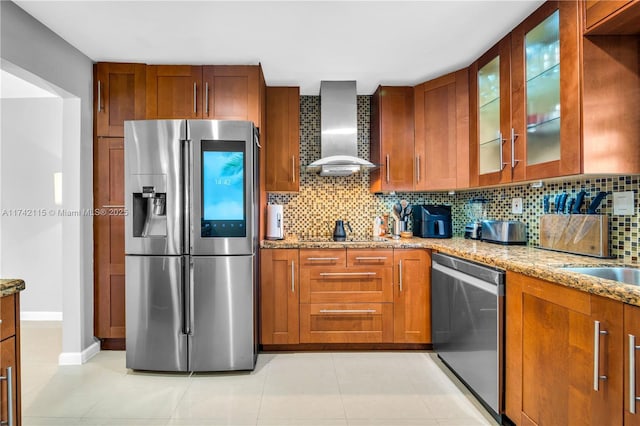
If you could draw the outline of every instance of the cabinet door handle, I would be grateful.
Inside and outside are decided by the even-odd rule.
[[[640,397],[636,397],[635,370],[635,351],[640,349],[640,346],[635,346],[635,336],[630,334],[628,335],[629,341],[629,412],[632,414],[636,414],[636,404],[640,399]]]
[[[103,205],[102,208],[119,208],[117,209],[125,208],[125,205]]]
[[[7,380],[7,404],[8,408],[7,413],[7,421],[0,422],[0,424],[5,425],[12,426],[14,425],[13,416],[14,418],[13,403],[13,382],[12,367],[6,367],[6,376],[0,376],[0,380]]]
[[[295,183],[296,170],[295,165],[295,156],[293,156],[291,157],[292,169],[292,174],[291,172],[292,178],[292,182]]]
[[[340,259],[337,257],[310,257],[306,259],[309,261],[335,261]]]
[[[291,266],[291,292],[294,293],[295,293],[295,265],[293,260],[292,259]]]
[[[520,162],[520,160],[515,159],[515,141],[518,136],[519,138],[519,134],[515,133],[515,129],[513,127],[511,130],[511,169],[515,168],[516,164]]]
[[[330,314],[335,313],[376,313],[376,309],[322,309],[318,312],[322,313],[326,313]]]
[[[377,274],[374,272],[324,272],[319,274],[321,275],[319,276],[374,276]]]
[[[599,391],[599,381],[608,379],[606,375],[600,375],[599,366],[600,362],[600,358],[599,354],[600,350],[600,336],[609,334],[606,330],[601,330],[601,325],[600,321],[594,321],[594,352],[593,383],[593,387],[595,391]]]
[[[386,157],[386,182],[389,183],[390,179],[390,161],[389,154],[387,154]]]
[[[419,154],[416,158],[416,182],[420,182],[420,157]]]
[[[498,136],[499,148],[499,170],[503,172],[504,168],[509,164],[505,162],[503,160],[503,146],[506,141],[507,140],[503,138],[503,136],[502,132],[499,132]],[[513,145],[512,148],[513,150]]]
[[[402,260],[399,260],[399,291],[402,292],[403,290],[403,273]]]
[[[101,99],[101,82],[102,81],[98,80],[97,87],[97,110],[98,112],[102,112]]]
[[[386,256],[382,256],[380,257],[355,257],[355,260],[360,261],[373,261],[382,260],[386,260],[387,258]]]
[[[193,112],[196,113],[197,113],[197,82],[194,82],[193,87]]]
[[[207,115],[208,117],[209,111],[209,86],[207,81],[205,84],[205,115]]]

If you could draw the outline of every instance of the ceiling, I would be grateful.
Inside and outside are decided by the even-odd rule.
[[[378,85],[412,85],[466,66],[494,44],[541,4],[543,0],[510,1],[184,1],[48,1],[14,0],[16,4],[47,26],[94,61],[138,62],[152,64],[261,64],[268,86],[289,85],[301,86],[301,94],[318,95],[320,80],[357,80],[358,94],[372,94]]]

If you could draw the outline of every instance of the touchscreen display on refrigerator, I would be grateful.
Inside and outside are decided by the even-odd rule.
[[[245,141],[202,141],[201,163],[202,167],[202,197],[201,237],[246,237],[246,219],[245,215],[246,207],[245,181],[246,177],[245,164]]]

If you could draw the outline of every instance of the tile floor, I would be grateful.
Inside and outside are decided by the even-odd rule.
[[[310,353],[260,353],[255,371],[247,373],[196,374],[192,375],[140,373],[125,369],[124,351],[103,351],[83,366],[57,366],[57,357],[61,349],[61,328],[59,323],[37,322],[22,322],[22,400],[24,425],[237,425],[310,426],[357,425],[388,426],[419,425],[492,425],[496,424],[471,395],[441,365],[430,352],[332,352]]]

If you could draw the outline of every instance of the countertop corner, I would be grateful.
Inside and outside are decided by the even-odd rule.
[[[26,287],[24,280],[20,279],[0,279],[0,297],[10,296],[11,295],[19,292],[25,289]]]

